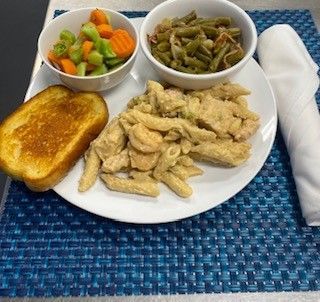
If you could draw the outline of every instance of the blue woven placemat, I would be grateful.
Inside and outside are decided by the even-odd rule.
[[[71,205],[52,191],[44,193],[31,193],[21,182],[12,182],[9,188],[4,210],[0,223],[0,296],[61,296],[174,294],[224,292],[255,292],[320,290],[320,228],[307,227],[302,219],[288,156],[280,133],[278,133],[271,153],[261,171],[248,186],[233,198],[212,210],[185,220],[168,224],[141,226],[121,223],[95,216]],[[276,23],[288,23],[296,29],[316,62],[320,64],[320,39],[309,12],[305,10],[281,11],[254,11],[250,12],[259,32]],[[124,12],[130,17],[143,17],[146,12]]]

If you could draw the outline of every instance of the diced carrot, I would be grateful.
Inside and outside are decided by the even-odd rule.
[[[49,51],[48,56],[49,61],[53,64],[54,63],[59,65],[60,67],[60,63],[61,63],[59,58],[52,52],[54,51]]]
[[[131,55],[134,51],[135,47],[135,42],[128,32],[124,30],[123,29],[120,33],[119,30],[117,33],[112,35],[110,39],[111,46],[113,50],[119,58],[126,58]]]
[[[94,45],[95,44],[91,41],[87,41],[89,40],[85,41],[84,41],[82,45],[83,55],[83,60],[87,61],[88,57],[88,56]]]
[[[108,20],[106,15],[103,11],[99,9],[96,9],[92,11],[90,15],[90,21],[97,25],[104,24],[108,24]]]
[[[112,36],[113,32],[112,26],[108,24],[99,24],[101,25],[97,25],[96,27],[99,33],[102,38],[106,38],[108,39]]]
[[[62,59],[60,60],[62,69],[65,73],[72,75],[76,75],[77,74],[77,70],[76,66],[72,60],[68,59]]]

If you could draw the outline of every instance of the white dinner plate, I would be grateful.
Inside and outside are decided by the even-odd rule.
[[[277,118],[276,105],[272,90],[262,70],[255,60],[251,59],[239,74],[229,80],[236,82],[250,89],[252,92],[248,99],[250,109],[258,113],[261,118],[261,125],[258,131],[250,140],[252,147],[252,154],[249,160],[241,166],[234,168],[215,167],[209,164],[197,163],[205,172],[202,176],[193,177],[187,180],[193,189],[193,195],[187,199],[180,198],[164,185],[160,183],[160,197],[154,198],[109,191],[99,178],[91,189],[83,193],[78,192],[78,182],[83,170],[84,162],[82,158],[61,182],[53,188],[58,194],[71,203],[87,211],[109,218],[121,221],[135,223],[163,223],[177,220],[195,215],[213,208],[232,197],[245,187],[255,176],[263,165],[271,149],[275,136],[277,124]],[[147,80],[160,80],[140,50],[134,66],[131,72],[121,84],[111,90],[101,93],[109,106],[110,120],[117,114],[124,110],[128,101],[134,96],[144,93]],[[43,65],[32,81],[26,95],[26,100],[50,85],[62,83],[56,77],[52,75],[48,68]],[[132,20],[137,27],[141,25],[142,17]]]

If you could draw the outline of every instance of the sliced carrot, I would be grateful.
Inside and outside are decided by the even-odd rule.
[[[53,64],[54,64],[54,63],[59,65],[59,67],[61,62],[59,61],[62,60],[58,58],[53,52],[54,51],[49,51],[48,56],[49,61]]]
[[[125,30],[120,28],[121,29],[115,29],[113,32],[114,35],[119,34],[127,34],[129,33]]]
[[[95,44],[91,41],[87,41],[89,40],[85,41],[84,41],[82,45],[83,55],[83,60],[87,61],[88,57],[88,56],[94,45]]]
[[[104,24],[108,24],[108,20],[106,15],[103,11],[99,9],[96,9],[92,11],[90,15],[90,21],[97,25]]]
[[[109,39],[113,34],[113,30],[111,25],[107,24],[99,24],[101,25],[97,25],[96,27],[99,33],[102,38],[105,38]]]
[[[115,34],[110,38],[110,41],[112,49],[116,54],[119,58],[126,58],[131,55],[134,51],[135,47],[135,43],[133,39],[129,34],[127,31],[123,30],[122,31]]]
[[[72,75],[76,75],[77,74],[77,70],[76,66],[72,60],[68,59],[62,59],[60,60],[62,69],[65,73]]]

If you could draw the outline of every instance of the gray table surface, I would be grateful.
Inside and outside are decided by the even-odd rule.
[[[5,43],[1,43],[0,50],[0,122],[21,103],[28,87],[36,55],[37,47],[37,38],[43,25],[46,15],[48,0],[28,0],[28,4],[22,8],[20,0],[0,0],[0,26],[2,33],[2,37],[5,37]],[[2,196],[6,180],[6,176],[0,171],[0,196]]]
[[[36,51],[36,43],[37,37],[42,28],[52,17],[55,9],[72,9],[93,6],[91,7],[107,6],[112,9],[119,10],[149,10],[163,1],[159,0],[107,0],[61,0],[38,0],[28,0],[22,9],[20,0],[1,0],[0,5],[0,27],[6,30],[4,35],[13,38],[19,36],[19,31],[23,29],[24,36],[22,40],[17,41],[13,40],[8,47],[1,45],[0,50],[0,62],[2,67],[0,73],[0,122],[11,112],[23,102],[24,95],[27,89],[31,76],[34,75],[40,66],[40,61]],[[129,297],[81,298],[56,298],[52,299],[36,298],[29,299],[25,298],[0,298],[0,301],[6,302],[11,301],[52,301],[56,302],[61,301],[67,302],[84,301],[112,301],[119,302],[123,301],[132,302],[137,301],[141,302],[150,301],[173,301],[177,302],[184,301],[194,301],[198,302],[211,301],[219,301],[223,302],[236,301],[244,301],[248,302],[255,301],[265,302],[270,301],[286,301],[295,302],[320,301],[320,292],[303,292],[301,293],[279,293],[211,294],[180,296]],[[233,0],[233,2],[246,10],[263,9],[309,9],[319,31],[320,29],[320,0]],[[8,179],[4,173],[0,172],[0,198],[6,190]],[[10,16],[18,10],[20,12],[18,24],[11,22],[7,16]],[[17,47],[24,50],[24,57],[19,56],[12,59],[12,54],[18,55]],[[19,77],[15,74],[19,69]],[[18,42],[29,41],[22,44]]]

